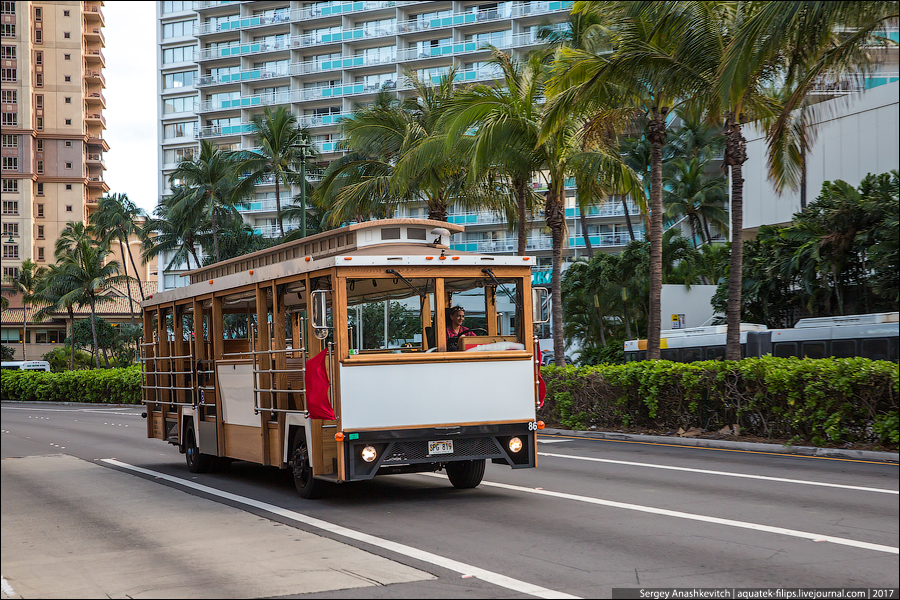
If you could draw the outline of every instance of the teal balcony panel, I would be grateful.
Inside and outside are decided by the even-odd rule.
[[[322,97],[331,97],[332,95],[332,89],[328,88],[323,88],[321,91]]]
[[[448,215],[448,222],[455,224],[459,224],[464,222],[465,216],[463,215]]]
[[[469,42],[464,44],[466,53],[467,52],[474,51],[478,49],[478,47],[477,43],[473,42]]]
[[[466,215],[466,224],[472,224],[477,223],[477,214],[474,214],[470,215]]]
[[[430,22],[430,27],[440,27],[441,25],[441,19],[431,19]]]

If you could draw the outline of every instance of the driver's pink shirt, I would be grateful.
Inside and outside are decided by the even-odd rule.
[[[453,333],[452,329],[448,327],[446,330],[447,339],[463,335],[468,336],[475,336],[476,334],[464,326],[460,326],[459,333]]]

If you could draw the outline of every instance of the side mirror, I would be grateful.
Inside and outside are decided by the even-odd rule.
[[[327,330],[329,327],[327,321],[327,295],[331,290],[317,290],[309,294],[310,301],[311,317],[312,324],[317,338],[322,339],[327,336]],[[320,338],[320,332],[326,333]]]
[[[549,300],[549,289],[541,287],[534,287],[532,291],[533,324],[546,323],[550,321]]]

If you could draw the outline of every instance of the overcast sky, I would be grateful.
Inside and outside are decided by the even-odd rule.
[[[158,195],[157,180],[157,108],[155,32],[155,1],[142,1],[111,0],[106,2],[103,10],[105,18],[104,34],[106,41],[104,52],[106,63],[105,74],[107,86],[104,92],[107,107],[104,113],[107,121],[106,137],[111,150],[104,157],[107,168],[105,179],[110,187],[110,193],[126,193],[132,201],[149,213],[156,207]]]

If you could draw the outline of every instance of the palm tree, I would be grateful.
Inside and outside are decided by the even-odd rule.
[[[237,202],[249,195],[253,188],[255,180],[249,176],[239,180],[237,162],[233,154],[227,153],[212,145],[208,140],[201,141],[199,154],[180,162],[170,176],[170,182],[175,185],[178,181],[185,188],[179,203],[186,205],[173,207],[173,210],[201,213],[209,220],[216,263],[220,260],[217,217],[221,207],[230,208]]]
[[[442,114],[451,103],[454,93],[453,81],[457,70],[451,68],[436,84],[423,80],[414,72],[407,73],[407,80],[415,94],[400,101],[392,100],[387,92],[380,93],[372,107],[360,109],[342,123],[345,145],[350,152],[332,163],[325,172],[323,180],[318,189],[320,204],[330,211],[330,224],[384,217],[400,205],[425,202],[430,219],[446,221],[449,207],[454,202],[472,206],[491,204],[494,190],[482,182],[472,183],[468,178],[467,149],[447,150],[447,141]]]
[[[97,240],[94,236],[95,230],[92,225],[86,225],[80,222],[68,222],[64,228],[60,233],[55,244],[55,254],[58,260],[60,256],[70,255],[74,255],[84,247],[95,244]]]
[[[664,180],[664,196],[663,200],[667,217],[674,219],[684,217],[688,219],[692,234],[693,245],[698,247],[697,238],[708,245],[713,241],[709,228],[710,223],[720,231],[727,232],[727,215],[723,207],[726,197],[726,183],[723,177],[712,177],[706,174],[706,164],[696,157],[689,160],[678,158],[668,163]]]
[[[105,262],[110,252],[106,245],[97,245],[82,240],[72,254],[57,255],[57,259],[61,271],[60,284],[70,291],[60,296],[59,303],[64,306],[86,299],[90,307],[93,343],[94,349],[97,354],[96,365],[99,369],[99,347],[96,324],[96,302],[99,295],[104,291],[116,285],[127,284],[131,278],[119,274],[119,263],[114,260]],[[108,358],[104,354],[107,369],[109,366]]]
[[[247,178],[255,182],[269,175],[274,179],[276,204],[280,235],[283,239],[285,235],[283,224],[280,190],[282,185],[288,187],[299,178],[295,167],[300,163],[302,151],[300,144],[308,144],[310,140],[309,132],[300,127],[296,117],[286,107],[277,107],[273,112],[269,107],[265,107],[263,113],[254,115],[251,120],[254,137],[254,143],[258,150],[238,152],[237,158],[240,162],[239,171],[248,173]]]
[[[3,281],[11,287],[2,290],[3,294],[13,296],[21,293],[23,304],[23,323],[22,327],[23,335],[23,360],[26,359],[27,326],[31,316],[29,312],[35,299],[34,292],[46,270],[29,259],[25,259],[18,270],[14,275],[7,275]]]
[[[97,231],[102,232],[102,241],[108,244],[114,240],[118,242],[123,261],[124,276],[128,276],[127,263],[124,263],[126,252],[134,273],[142,300],[145,299],[143,288],[139,274],[135,264],[129,241],[132,235],[143,235],[143,230],[138,221],[147,219],[144,211],[127,198],[127,194],[115,194],[100,198],[97,210],[90,215],[90,221]],[[134,308],[130,285],[127,289],[132,325],[135,326]]]
[[[197,253],[198,237],[203,235],[209,228],[209,223],[205,218],[205,213],[199,204],[181,201],[191,192],[183,186],[176,186],[170,196],[163,198],[154,210],[154,217],[146,220],[143,226],[142,236],[145,240],[142,261],[144,265],[154,257],[167,253],[173,253],[172,259],[162,270],[167,271],[184,261],[191,270],[191,256],[199,269],[202,263]]]
[[[500,177],[509,180],[513,192],[517,228],[518,254],[524,256],[527,242],[527,210],[541,202],[530,185],[533,174],[541,168],[545,160],[538,143],[541,127],[543,68],[541,56],[535,53],[525,63],[518,63],[507,54],[493,48],[490,61],[499,68],[503,76],[503,87],[480,84],[459,92],[443,117],[448,121],[448,139],[452,142],[471,129],[476,128],[472,153],[471,172],[482,177],[497,169]]]
[[[613,36],[609,43],[584,50],[575,48],[560,48],[553,69],[553,80],[549,88],[554,92],[548,112],[548,122],[552,125],[573,111],[591,118],[591,129],[602,131],[609,128],[612,114],[620,121],[623,112],[645,115],[648,120],[646,136],[651,145],[650,176],[650,277],[649,322],[647,358],[658,359],[660,355],[660,299],[662,280],[662,148],[666,141],[666,122],[669,111],[687,96],[686,78],[694,78],[690,71],[693,65],[686,64],[678,54],[685,37],[684,32],[655,26],[652,3],[608,2],[577,2],[572,12],[592,13],[608,24]],[[627,110],[613,111],[615,106],[623,106]]]
[[[69,366],[70,370],[74,369],[75,357],[74,330],[75,325],[74,310],[75,305],[83,305],[89,302],[88,298],[69,296],[63,303],[63,299],[70,290],[68,286],[68,281],[62,267],[55,264],[48,266],[47,271],[40,280],[34,294],[36,301],[41,307],[34,315],[34,321],[39,322],[49,317],[63,309],[67,311],[68,316],[67,329],[67,334],[70,338],[71,346]]]

